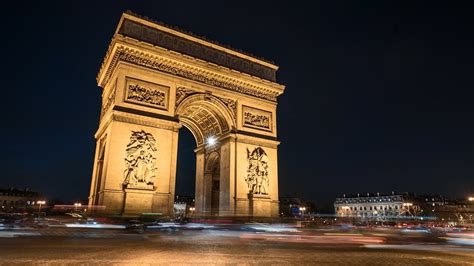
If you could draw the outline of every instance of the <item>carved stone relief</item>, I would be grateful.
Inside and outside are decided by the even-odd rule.
[[[112,88],[110,93],[109,93],[107,98],[103,104],[101,112],[101,118],[106,113],[114,102],[115,100],[116,86],[116,82],[115,82]]]
[[[236,117],[237,111],[237,101],[229,98],[219,97],[215,96],[218,98],[225,104],[231,113],[235,120]]]
[[[268,157],[265,151],[260,147],[256,147],[251,153],[247,147],[247,159],[248,163],[247,172],[245,179],[248,186],[249,194],[268,195],[268,188],[269,184],[268,171],[269,168],[268,163]]]
[[[142,130],[140,131],[132,131],[130,141],[127,145],[126,150],[125,165],[123,185],[127,188],[148,189],[152,189],[154,188],[156,173],[156,141],[152,134]]]
[[[185,87],[178,87],[176,91],[176,107],[188,96],[195,93],[197,92],[193,90]]]
[[[243,116],[242,120],[243,122],[243,126],[262,130],[271,131],[272,131],[272,113],[267,111],[262,110],[246,106],[243,106],[242,110]]]
[[[206,74],[193,68],[185,68],[182,66],[160,58],[145,54],[138,51],[122,47],[118,47],[113,55],[107,55],[109,56],[113,56],[112,62],[106,71],[106,80],[110,77],[112,70],[119,61],[123,61],[142,66],[161,71],[171,74],[207,84],[213,86],[219,87],[244,94],[256,97],[275,102],[279,93],[276,92],[264,91],[258,88],[244,85],[245,86],[237,85],[236,81]]]
[[[128,102],[136,103],[152,107],[163,109],[168,109],[168,97],[169,87],[164,86],[130,78],[127,78],[126,87],[126,93],[125,100]]]
[[[192,41],[177,36],[130,20],[125,20],[122,26],[119,30],[120,34],[156,45],[201,59],[217,64],[272,81],[276,81],[275,71],[269,67],[244,59]]]
[[[186,97],[199,92],[196,91],[185,87],[178,87],[176,91],[176,108]],[[237,101],[229,98],[226,98],[213,95],[226,105],[229,110],[234,118],[235,119],[236,118],[237,108]]]

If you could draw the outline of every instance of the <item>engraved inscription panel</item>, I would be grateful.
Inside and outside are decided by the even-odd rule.
[[[127,78],[126,81],[125,97],[125,101],[128,102],[147,106],[166,110],[168,109],[169,87],[144,81],[131,78]]]
[[[242,121],[244,127],[254,128],[256,129],[268,131],[272,132],[272,114],[271,112],[247,106],[243,106],[242,109],[242,115],[243,113]]]

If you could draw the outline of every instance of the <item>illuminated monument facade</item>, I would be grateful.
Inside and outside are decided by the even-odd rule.
[[[89,205],[105,205],[105,212],[122,215],[135,215],[152,212],[172,215],[174,199],[177,162],[178,132],[183,125],[192,132],[196,141],[196,169],[195,214],[201,215],[272,217],[278,216],[278,181],[276,113],[277,97],[283,93],[284,86],[276,83],[276,65],[189,34],[128,13],[123,13],[97,78],[98,85],[102,88],[102,104],[99,127],[95,135],[97,142],[90,194]]]

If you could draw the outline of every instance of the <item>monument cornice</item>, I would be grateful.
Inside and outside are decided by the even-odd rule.
[[[283,93],[284,89],[283,85],[256,77],[197,59],[182,54],[125,37],[121,36],[115,36],[110,45],[98,75],[97,80],[99,86],[104,87],[110,78],[113,71],[119,62],[125,62],[144,67],[209,85],[219,87],[227,90],[252,96],[274,102],[279,95]]]
[[[210,40],[202,36],[198,36],[190,32],[184,31],[173,26],[170,26],[130,12],[125,12],[122,16],[114,34],[118,34],[125,36],[157,46],[161,47],[210,62],[246,73],[265,79],[276,82],[276,71],[279,67],[272,62],[222,44]]]

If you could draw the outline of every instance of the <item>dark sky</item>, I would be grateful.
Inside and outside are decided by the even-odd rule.
[[[71,200],[84,199],[88,197],[95,144],[93,136],[97,128],[100,108],[100,92],[95,79],[111,38],[122,12],[129,9],[135,12],[271,60],[280,66],[277,77],[279,82],[287,86],[285,93],[279,98],[278,117],[280,196],[297,196],[320,203],[329,202],[342,193],[408,191],[463,197],[474,190],[474,128],[473,124],[474,22],[473,9],[468,6],[448,6],[430,1],[406,1],[402,4],[397,1],[326,1],[320,4],[307,5],[293,1],[250,2],[158,1],[35,1],[31,2],[15,1],[15,5],[2,6],[2,80],[2,143],[0,185],[33,188],[49,196]],[[194,141],[189,132],[181,132],[177,193],[189,195],[194,187]]]

